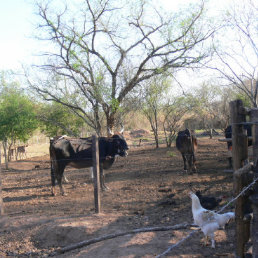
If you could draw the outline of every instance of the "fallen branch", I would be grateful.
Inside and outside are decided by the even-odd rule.
[[[143,232],[165,231],[173,230],[184,229],[188,227],[192,226],[192,224],[185,223],[181,223],[173,226],[163,227],[158,227],[142,228],[129,231],[125,232],[116,233],[107,235],[100,237],[88,240],[87,240],[77,243],[61,248],[60,248],[55,251],[51,253],[49,253],[49,256],[53,256],[57,255],[76,249],[93,244],[99,242],[118,237],[131,234],[135,234]]]

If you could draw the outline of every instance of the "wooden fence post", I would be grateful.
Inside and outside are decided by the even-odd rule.
[[[254,189],[254,193],[250,198],[252,202],[253,213],[252,228],[252,241],[253,245],[252,256],[254,257],[258,257],[258,184],[256,184]],[[257,178],[258,176],[258,109],[252,109],[251,112],[251,122],[254,123],[252,129],[253,157],[253,158],[255,166],[254,177]]]
[[[94,183],[94,195],[95,207],[95,211],[96,213],[100,213],[101,212],[100,197],[100,183],[99,164],[99,143],[98,138],[96,135],[92,135],[92,149],[93,165]]]
[[[246,122],[246,116],[243,111],[244,109],[243,104],[241,100],[230,101],[230,113],[232,129],[232,155],[233,159],[234,179],[234,195],[237,196],[241,192],[244,187],[242,177],[237,175],[236,171],[243,166],[243,162],[248,158],[248,141],[242,124],[240,123]],[[244,257],[244,249],[246,241],[246,227],[243,220],[244,216],[243,207],[244,209],[245,198],[241,195],[236,201],[235,215],[236,225],[236,257],[240,258]]]
[[[1,145],[0,148],[0,215],[1,217],[4,213],[3,199],[2,194],[2,177],[1,162]]]

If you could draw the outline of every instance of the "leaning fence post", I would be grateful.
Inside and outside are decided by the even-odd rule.
[[[243,162],[248,158],[248,145],[247,136],[245,135],[242,123],[246,121],[246,116],[243,112],[244,108],[241,100],[230,101],[230,113],[232,128],[232,152],[234,175],[234,195],[236,196],[243,190],[244,184],[241,176],[239,177],[235,172],[243,166]],[[236,258],[244,257],[244,249],[246,241],[246,228],[243,220],[244,216],[243,207],[244,209],[245,198],[241,195],[236,201],[235,215],[236,225]]]
[[[2,192],[2,177],[1,162],[1,145],[0,148],[0,215],[1,217],[4,213],[3,201]]]
[[[96,135],[92,135],[92,149],[93,165],[94,183],[94,195],[95,207],[95,211],[96,213],[100,213],[101,209],[100,200],[100,184],[99,165],[99,145],[98,138]]]
[[[254,190],[254,194],[250,197],[252,204],[253,211],[252,230],[252,241],[253,245],[252,256],[254,257],[258,257],[258,186],[256,183]],[[251,110],[251,122],[253,123],[252,132],[253,154],[253,158],[255,166],[254,177],[257,178],[258,176],[258,110],[257,108]]]

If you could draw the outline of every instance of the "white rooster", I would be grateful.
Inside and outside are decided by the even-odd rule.
[[[215,248],[214,232],[220,228],[220,227],[224,227],[227,222],[229,222],[229,220],[234,219],[235,215],[234,212],[228,212],[223,214],[219,214],[213,211],[205,209],[201,206],[199,199],[193,192],[190,192],[189,195],[192,200],[192,211],[194,222],[194,223],[200,227],[206,238],[206,244],[209,236],[211,238],[212,248]]]

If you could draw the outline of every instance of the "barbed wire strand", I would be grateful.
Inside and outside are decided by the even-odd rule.
[[[186,240],[192,236],[195,233],[201,229],[199,228],[198,228],[189,233],[187,236],[176,243],[172,245],[165,251],[161,254],[155,257],[155,258],[159,258],[166,255],[167,254],[173,249],[180,245],[181,244]],[[246,187],[244,187],[242,191],[234,198],[221,208],[217,213],[219,213],[225,209],[228,206],[236,200],[241,196],[258,181],[258,177],[254,179],[252,183],[251,183]]]
[[[159,258],[166,255],[167,254],[173,249],[180,245],[182,243],[189,238],[195,233],[200,230],[199,228],[195,230],[194,230],[190,233],[184,238],[180,240],[180,241],[175,244],[171,245],[168,249],[161,254],[155,257],[155,258]]]
[[[234,198],[220,209],[217,213],[220,213],[221,212],[233,202],[239,198],[241,196],[250,188],[258,181],[258,177],[254,179],[253,182],[248,185],[249,186],[244,187],[242,191]]]

